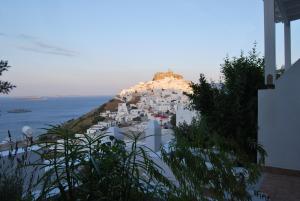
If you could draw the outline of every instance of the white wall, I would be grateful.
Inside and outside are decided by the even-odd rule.
[[[268,156],[266,160],[266,166],[270,166],[275,167],[296,170],[300,170],[300,60],[283,74],[275,83],[275,89],[259,90],[258,95],[258,142],[263,145],[267,152]]]
[[[191,124],[192,120],[197,117],[197,112],[195,111],[191,111],[185,108],[183,105],[179,104],[178,103],[176,110],[176,126],[179,126],[179,124],[183,124],[184,122],[188,124]]]
[[[155,152],[159,151],[160,150],[161,142],[162,144],[161,128],[158,122],[154,120],[150,120],[147,125],[147,127],[145,131],[145,142],[146,146],[147,146]]]

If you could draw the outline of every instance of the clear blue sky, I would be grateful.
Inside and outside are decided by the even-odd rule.
[[[19,87],[11,93],[11,96],[52,95],[95,95],[114,94],[125,88],[142,81],[150,80],[156,71],[164,71],[170,69],[181,74],[188,80],[197,81],[200,73],[204,73],[209,79],[218,80],[220,73],[220,65],[226,55],[237,57],[242,49],[246,51],[250,50],[255,40],[258,44],[258,50],[263,54],[263,0],[133,0],[28,0],[24,1],[16,0],[2,0],[0,4],[0,59],[8,60],[12,68],[1,79],[11,80]],[[300,35],[300,27],[298,22],[292,23],[293,44],[299,44],[299,38],[293,36]],[[282,55],[283,34],[282,25],[277,25],[278,33],[278,53]],[[300,49],[292,46],[293,60],[300,57]],[[281,55],[278,59],[278,65],[283,64]]]

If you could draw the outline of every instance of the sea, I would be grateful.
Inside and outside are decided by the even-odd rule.
[[[20,98],[0,97],[0,144],[8,135],[9,130],[13,139],[14,140],[19,140],[23,138],[22,129],[25,126],[29,126],[33,131],[33,136],[35,137],[41,134],[45,133],[45,128],[47,128],[51,125],[58,125],[63,123],[69,120],[77,118],[94,109],[98,107],[106,102],[112,98],[112,96],[97,96],[93,97],[53,97],[31,98]]]

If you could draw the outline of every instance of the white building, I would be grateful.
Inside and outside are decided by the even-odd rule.
[[[101,112],[100,115],[102,117],[108,117],[109,116],[111,112],[108,110],[104,112]]]
[[[164,113],[171,110],[171,106],[170,103],[162,103],[157,105],[157,110],[160,112],[164,112]]]
[[[138,109],[134,109],[130,110],[130,115],[134,116],[132,117],[134,118],[139,116],[144,112],[142,110]]]
[[[117,139],[120,140],[124,140],[124,138],[125,136],[117,126],[115,126],[108,128],[108,129],[105,133],[105,135],[112,136],[113,136]]]
[[[114,119],[116,118],[117,114],[117,112],[110,112],[108,116],[109,118]]]
[[[265,82],[269,89],[259,90],[258,95],[258,142],[263,145],[268,155],[266,162],[267,167],[295,170],[300,170],[300,83],[300,59],[292,65],[291,56],[291,22],[300,19],[300,0],[264,0],[264,15],[265,37]],[[276,23],[284,23],[284,36],[285,72],[276,80],[276,47],[275,30]]]
[[[116,121],[112,120],[108,120],[106,121],[101,121],[100,123],[99,121],[97,125],[103,128],[104,129],[111,127],[116,125]]]
[[[118,115],[128,115],[128,109],[126,103],[119,103],[118,106]]]
[[[93,125],[93,126],[88,129],[87,129],[86,133],[89,134],[94,134],[102,131],[103,130],[103,126],[101,125]]]
[[[126,122],[130,120],[129,118],[129,114],[128,109],[126,103],[119,103],[118,106],[118,110],[117,114],[115,118],[116,118],[116,121],[121,122]]]

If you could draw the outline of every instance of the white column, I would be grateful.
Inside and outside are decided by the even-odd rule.
[[[161,142],[162,144],[161,128],[159,124],[156,120],[150,120],[148,123],[147,127],[145,131],[145,142],[147,147],[151,149],[155,152],[159,151],[160,150]]]
[[[285,69],[287,69],[291,67],[291,32],[290,21],[288,21],[284,23],[284,41],[285,47],[284,45],[285,49],[284,49],[285,51]]]
[[[265,40],[265,82],[266,84],[274,84],[276,69],[276,51],[275,26],[275,14],[274,9],[275,3],[274,5],[274,0],[264,0],[264,20]],[[271,83],[269,82],[272,80],[274,81]]]

